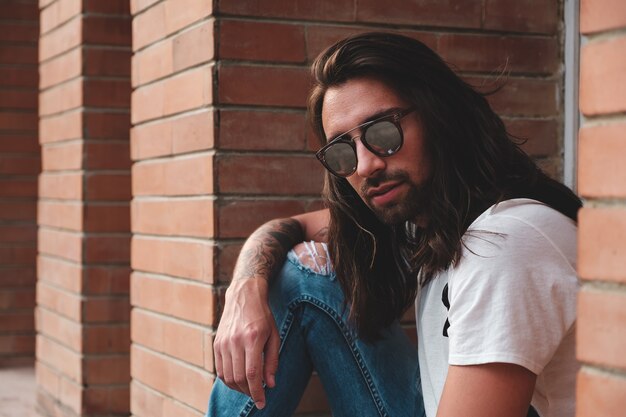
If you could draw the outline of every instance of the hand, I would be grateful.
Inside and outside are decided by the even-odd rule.
[[[278,355],[280,340],[274,319],[267,301],[268,282],[262,278],[252,278],[248,279],[235,280],[227,290],[225,308],[216,335],[214,346],[217,376],[223,380],[228,387],[252,397],[258,409],[262,409],[265,405],[265,394],[263,386],[263,380],[269,388],[275,387],[275,375],[278,365]]]

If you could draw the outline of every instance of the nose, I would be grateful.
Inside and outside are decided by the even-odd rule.
[[[370,151],[362,144],[360,140],[355,140],[357,156],[357,165],[356,174],[363,178],[368,178],[374,176],[386,167],[386,163],[384,159],[375,154]]]

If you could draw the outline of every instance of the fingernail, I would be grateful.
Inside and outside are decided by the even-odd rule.
[[[257,409],[263,409],[265,407],[265,403],[261,401],[255,403]]]
[[[275,385],[275,376],[273,375],[271,375],[269,376],[268,385],[273,388]]]

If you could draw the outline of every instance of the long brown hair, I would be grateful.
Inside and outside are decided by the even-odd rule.
[[[391,33],[367,33],[342,40],[321,53],[312,66],[314,85],[309,97],[309,118],[323,143],[326,139],[321,118],[324,95],[329,88],[358,77],[372,77],[382,81],[414,107],[421,123],[432,166],[432,176],[429,185],[432,197],[428,203],[427,225],[422,228],[410,228],[406,225],[385,225],[375,216],[345,179],[326,174],[324,196],[330,212],[329,248],[334,267],[350,308],[350,317],[362,338],[373,339],[380,336],[380,331],[400,316],[413,302],[419,285],[425,284],[439,272],[458,262],[462,249],[462,236],[475,218],[494,203],[511,198],[526,197],[541,201],[575,220],[580,201],[568,188],[546,176],[518,146],[507,132],[502,121],[490,107],[485,97],[459,78],[436,53],[417,40]]]

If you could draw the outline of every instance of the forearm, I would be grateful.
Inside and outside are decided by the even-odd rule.
[[[273,220],[258,228],[246,241],[238,258],[233,275],[233,281],[255,278],[261,278],[269,281],[274,277],[285,261],[287,252],[296,244],[304,240],[305,236],[300,221],[291,218]]]

